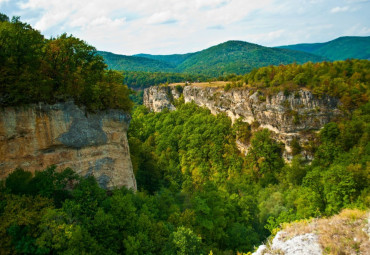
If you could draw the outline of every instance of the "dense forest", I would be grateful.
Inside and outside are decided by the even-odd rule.
[[[251,72],[242,76],[232,75],[223,78],[231,82],[224,88],[227,90],[237,87],[246,87],[262,91],[267,95],[282,91],[286,93],[290,93],[302,88],[310,90],[317,96],[328,95],[341,99],[343,110],[351,110],[367,102],[370,97],[370,60],[347,60],[342,61],[314,63],[310,62],[300,65],[295,64],[264,67],[252,70]]]
[[[356,36],[343,36],[345,37],[340,37],[331,41],[323,43],[310,43],[282,46],[278,48],[282,48],[294,50],[301,51],[325,57],[331,60],[343,60],[355,58],[356,59],[370,59],[370,36],[362,36],[364,37]]]
[[[108,67],[116,70],[135,71],[166,72],[184,73],[196,75],[203,75],[211,77],[217,77],[232,74],[245,74],[255,68],[271,65],[287,64],[296,62],[301,64],[308,61],[317,62],[324,61],[326,58],[309,53],[287,49],[271,48],[241,41],[228,41],[201,51],[189,54],[161,55],[157,55],[141,54],[133,56],[129,56],[114,54],[106,52],[98,52],[103,56]]]
[[[21,22],[19,18],[15,17],[10,21],[6,15],[1,15],[0,26],[0,106],[18,105],[41,102],[52,103],[69,100],[74,100],[77,104],[86,106],[90,110],[99,110],[113,108],[129,111],[133,105],[128,98],[129,94],[128,88],[122,84],[123,78],[121,73],[111,70],[107,71],[103,58],[96,53],[96,49],[77,38],[64,34],[56,38],[47,39],[28,24]]]
[[[129,134],[130,149],[139,190],[136,194],[123,188],[109,191],[101,189],[92,177],[86,179],[77,177],[69,168],[59,174],[51,167],[34,175],[19,169],[9,175],[2,187],[0,207],[2,254],[48,254],[52,253],[73,254],[77,253],[94,254],[204,254],[233,254],[237,251],[246,252],[263,241],[281,223],[305,218],[331,215],[347,207],[366,208],[370,207],[369,138],[370,103],[364,104],[353,112],[352,116],[337,123],[329,123],[320,132],[314,140],[315,159],[310,165],[297,155],[289,165],[282,160],[282,145],[271,139],[268,130],[254,127],[250,140],[251,148],[246,156],[241,155],[235,144],[235,139],[249,130],[241,123],[231,126],[231,121],[224,115],[213,116],[208,110],[193,105],[178,103],[178,110],[170,112],[151,113],[143,106],[135,108]]]
[[[195,75],[180,73],[174,73],[152,72],[128,71],[122,71],[124,78],[124,84],[131,88],[138,89],[143,89],[152,86],[163,84],[176,83],[189,81],[187,82],[194,82],[198,81],[202,82],[206,81],[211,78],[204,75]]]
[[[370,205],[370,144],[369,61],[352,60],[341,62],[263,67],[244,76],[231,75],[226,77],[235,87],[247,81],[250,87],[267,91],[271,89],[289,91],[289,87],[305,87],[319,94],[340,96],[345,114],[339,119],[324,126],[310,142],[314,158],[312,162],[305,161],[299,154],[290,162],[285,162],[282,157],[284,146],[271,138],[270,130],[260,128],[258,123],[249,124],[239,120],[233,126],[226,114],[212,115],[209,110],[181,100],[176,101],[177,110],[154,113],[142,106],[134,107],[128,136],[131,156],[138,187],[137,193],[125,188],[103,190],[93,177],[79,177],[70,169],[61,170],[52,165],[33,174],[18,168],[0,183],[0,254],[233,254],[251,251],[279,228],[281,223],[314,217],[327,217],[347,208],[367,209]],[[11,22],[5,15],[0,15],[0,80],[0,106],[29,104],[39,102],[52,103],[72,99],[91,110],[114,108],[130,110],[132,105],[127,87],[122,85],[123,75],[115,71],[107,71],[101,57],[97,56],[95,48],[72,36],[63,35],[47,40],[36,30],[14,17]],[[247,155],[240,153],[236,146],[236,139],[248,141],[250,145]]]

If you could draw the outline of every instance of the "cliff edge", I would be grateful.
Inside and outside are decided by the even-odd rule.
[[[127,137],[127,132],[130,120],[130,115],[118,110],[111,110],[95,113],[88,113],[71,102],[65,102],[52,105],[41,104],[24,107],[7,107],[0,110],[0,180],[4,178],[18,167],[33,172],[37,170],[42,170],[51,165],[56,165],[60,170],[69,167],[82,176],[94,175],[100,186],[107,189],[124,186],[136,190],[136,182],[133,172]]]
[[[363,211],[356,209],[345,209],[340,213],[329,218],[305,220],[298,222],[283,224],[283,230],[279,231],[274,238],[263,245],[259,246],[253,255],[270,255],[275,254],[296,255],[294,254],[307,255],[336,254],[369,254],[370,248],[370,215],[369,211]]]
[[[244,87],[231,89],[226,91],[221,87],[214,87],[210,82],[209,86],[203,84],[201,85],[194,84],[189,86],[183,86],[182,93],[185,103],[192,102],[200,106],[208,108],[212,114],[224,113],[231,118],[233,122],[240,118],[245,122],[251,123],[256,122],[260,127],[269,129],[272,133],[274,139],[281,141],[285,144],[286,158],[291,160],[291,154],[292,150],[291,145],[293,140],[297,140],[302,147],[309,143],[312,138],[308,131],[317,131],[329,122],[341,115],[339,99],[327,96],[317,97],[310,91],[302,89],[294,92],[283,93],[283,91],[273,94],[269,94]],[[144,90],[144,105],[148,107],[151,111],[157,112],[167,108],[171,110],[175,110],[174,100],[180,98],[180,93],[177,86],[158,86],[148,88]],[[238,143],[243,152],[247,151],[248,146]],[[313,157],[307,152],[302,153],[308,160]]]

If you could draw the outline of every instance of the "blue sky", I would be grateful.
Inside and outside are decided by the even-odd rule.
[[[255,43],[266,46],[274,46],[309,42],[325,42],[341,36],[370,36],[370,0],[214,0],[37,0],[0,0],[0,11],[10,16],[21,16],[21,20],[30,24],[48,37],[57,36],[64,32],[71,34],[84,40],[98,49],[128,55],[140,53],[165,54],[194,52],[230,40],[241,40]]]

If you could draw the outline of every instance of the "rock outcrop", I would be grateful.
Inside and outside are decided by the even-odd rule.
[[[56,165],[60,171],[68,166],[82,176],[94,175],[100,186],[108,189],[123,186],[136,190],[136,183],[131,162],[127,137],[127,131],[131,116],[119,110],[111,110],[95,113],[88,113],[71,102],[65,102],[52,105],[41,104],[24,107],[9,107],[0,109],[0,179],[3,179],[17,167],[33,172],[37,170],[42,170],[51,165]]]
[[[310,139],[301,133],[308,130],[318,130],[326,124],[341,114],[338,108],[340,104],[338,99],[327,96],[317,97],[310,91],[302,89],[293,93],[287,93],[281,92],[271,95],[267,95],[257,91],[246,88],[237,88],[226,91],[222,88],[192,85],[183,87],[183,95],[185,103],[189,102],[193,102],[200,106],[207,107],[214,114],[225,113],[234,121],[239,118],[248,123],[258,122],[260,127],[269,129],[273,132],[274,138],[283,142],[288,154],[291,152],[291,144],[294,138],[300,139],[299,141],[302,145]],[[151,87],[144,90],[144,104],[151,110],[157,112],[167,108],[174,111],[173,99],[179,96],[176,87],[166,86],[160,87]]]
[[[316,234],[310,233],[305,234],[296,236],[288,240],[285,240],[282,238],[283,232],[279,232],[275,237],[272,242],[271,247],[267,247],[266,245],[261,245],[253,255],[265,255],[280,254],[284,254],[315,255],[322,255],[322,250],[318,241],[318,237]]]
[[[287,224],[283,224],[283,229],[277,232],[276,236],[271,240],[267,240],[266,244],[260,245],[253,255],[270,255],[274,254],[297,255],[295,254],[304,255],[339,254],[369,254],[370,246],[370,234],[367,230],[370,224],[369,218],[370,214],[369,211],[361,211],[357,209],[344,209],[340,214],[327,218],[304,220]]]

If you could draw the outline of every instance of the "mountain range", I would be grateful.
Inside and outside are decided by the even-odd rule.
[[[171,72],[195,74],[202,74],[215,77],[232,73],[239,74],[243,74],[248,72],[255,68],[264,66],[294,63],[316,62],[342,60],[349,58],[370,59],[370,36],[368,37],[341,37],[331,41],[323,43],[301,44],[273,47],[267,47],[242,41],[228,41],[198,52],[183,54],[162,55],[140,54],[130,56],[122,55],[101,51],[98,52],[104,59],[110,69],[130,71],[163,72]]]

